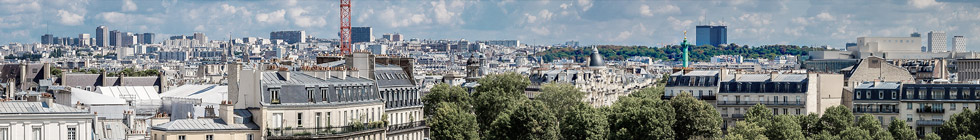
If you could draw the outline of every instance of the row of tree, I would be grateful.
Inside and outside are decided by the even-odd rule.
[[[761,58],[772,59],[781,55],[793,55],[800,56],[807,55],[808,51],[822,51],[827,49],[804,46],[786,45],[770,45],[755,47],[733,45],[723,47],[716,47],[709,45],[696,46],[689,48],[690,55],[689,56],[692,61],[708,61],[711,57],[721,55],[740,55],[747,58]],[[629,46],[597,46],[600,53],[606,58],[612,60],[624,60],[630,57],[637,56],[642,56],[651,57],[657,60],[679,61],[683,59],[683,47],[676,45],[661,47]],[[573,59],[577,62],[584,61],[592,52],[592,48],[579,48],[566,47],[562,48],[554,48],[535,54],[541,56],[544,61],[549,62],[556,59]]]
[[[736,121],[734,127],[729,129],[727,135],[722,134],[722,118],[711,104],[697,99],[687,93],[681,94],[669,100],[661,100],[663,93],[663,82],[658,82],[657,86],[640,90],[621,98],[610,107],[593,107],[581,101],[587,95],[573,86],[565,84],[544,84],[540,93],[530,100],[523,90],[531,83],[527,78],[515,73],[487,75],[478,81],[480,85],[471,93],[461,87],[444,84],[436,85],[428,94],[423,97],[425,114],[431,131],[430,136],[434,139],[585,139],[591,140],[614,139],[788,139],[796,140],[809,139],[823,140],[882,139],[918,140],[915,132],[903,120],[894,120],[884,129],[878,119],[868,114],[857,117],[845,106],[836,106],[827,109],[822,116],[812,113],[805,115],[776,115],[769,109],[761,104],[751,107],[746,113],[744,121]],[[976,139],[972,137],[980,133],[980,124],[972,120],[980,120],[980,112],[967,111],[956,115],[937,130],[939,134],[930,133],[922,137],[926,139]]]

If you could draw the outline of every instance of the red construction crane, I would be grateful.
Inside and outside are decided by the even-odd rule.
[[[340,39],[341,43],[340,47],[342,55],[351,54],[351,7],[350,9],[351,4],[351,0],[340,0],[341,4],[340,5],[341,9],[340,16]]]

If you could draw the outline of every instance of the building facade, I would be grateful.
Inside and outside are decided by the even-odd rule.
[[[90,140],[94,138],[93,122],[95,121],[95,115],[88,112],[88,111],[57,104],[52,101],[34,102],[10,101],[0,102],[0,120],[0,139],[29,140]]]
[[[353,43],[368,42],[372,42],[374,39],[373,33],[373,29],[370,27],[351,27],[351,42]]]
[[[727,28],[728,27],[724,26],[698,25],[700,26],[696,26],[696,46],[706,45],[719,46],[727,43]]]
[[[966,49],[966,41],[964,37],[962,36],[954,36],[951,43],[953,46],[951,51],[954,52],[967,52]]]
[[[110,46],[109,43],[109,32],[106,26],[98,26],[96,30],[96,42],[95,42],[97,46],[104,47]]]
[[[271,32],[270,35],[270,39],[276,40],[277,39],[282,40],[290,44],[303,43],[307,42],[306,41],[306,35],[305,31],[299,30],[301,31],[281,31]]]
[[[980,91],[980,84],[903,84],[902,86],[899,116],[912,126],[919,136],[929,133],[935,133],[937,128],[953,115],[961,112],[965,110],[976,110],[980,102],[978,94]]]
[[[959,81],[966,81],[964,82],[975,81],[980,80],[980,59],[959,59],[957,60],[956,61],[956,68],[958,72],[957,75]]]
[[[853,89],[853,103],[851,108],[856,116],[860,116],[864,114],[869,114],[878,119],[879,120],[879,124],[886,128],[892,120],[898,119],[899,115],[900,98],[901,84],[900,82],[862,82]]]
[[[941,31],[930,31],[928,34],[928,38],[927,43],[929,51],[930,52],[937,53],[944,52],[948,51],[946,40],[946,33]]]

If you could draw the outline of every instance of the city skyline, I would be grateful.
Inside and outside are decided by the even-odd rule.
[[[870,1],[707,1],[587,1],[432,1],[353,1],[353,26],[373,27],[375,35],[399,32],[407,38],[441,39],[494,40],[516,39],[530,44],[545,45],[574,40],[586,45],[599,44],[656,46],[679,43],[683,31],[693,32],[696,24],[728,25],[728,42],[755,46],[773,44],[808,45],[826,45],[841,49],[844,43],[854,42],[856,37],[905,37],[914,32],[925,34],[932,30],[947,32],[949,40],[953,36],[964,36],[968,50],[976,51],[980,40],[970,39],[980,35],[980,28],[976,28],[980,22],[980,2],[950,0]],[[201,32],[220,40],[226,39],[229,34],[233,37],[268,37],[269,32],[287,30],[304,30],[310,35],[320,38],[337,38],[339,9],[336,1],[243,1],[221,2],[197,1],[22,1],[4,1],[0,23],[0,43],[28,43],[41,42],[40,36],[49,33],[57,37],[74,37],[82,33],[94,35],[96,26],[105,25],[111,30],[138,33],[150,32],[158,34],[157,38]],[[883,8],[863,8],[868,5],[875,5]],[[698,39],[690,34],[691,39]]]

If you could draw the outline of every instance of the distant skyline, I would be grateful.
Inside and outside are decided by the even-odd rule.
[[[923,35],[932,30],[944,31],[950,36],[965,36],[968,50],[980,51],[980,1],[962,0],[876,0],[872,1],[842,0],[796,0],[788,1],[766,0],[628,1],[624,0],[610,1],[575,0],[557,1],[509,0],[497,1],[439,0],[407,1],[353,0],[352,26],[373,26],[376,38],[385,33],[401,33],[407,38],[433,39],[502,40],[518,39],[524,43],[545,45],[574,40],[583,45],[599,44],[656,46],[679,43],[685,30],[689,32],[688,39],[694,39],[695,24],[723,24],[728,26],[728,43],[753,45],[784,44],[841,47],[847,42],[855,42],[857,37],[872,36],[905,37],[916,31]],[[95,27],[105,24],[109,29],[135,33],[154,32],[160,39],[175,35],[190,35],[194,32],[203,32],[213,40],[226,40],[229,34],[235,38],[250,36],[268,38],[269,32],[283,30],[304,30],[310,35],[320,38],[337,38],[339,11],[338,0],[243,1],[113,0],[107,1],[85,0],[0,0],[0,43],[29,43],[40,42],[40,36],[49,33],[59,37],[76,37],[81,33],[95,34]]]

